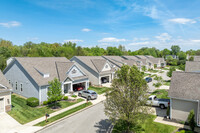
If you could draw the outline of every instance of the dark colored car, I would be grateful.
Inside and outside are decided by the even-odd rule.
[[[148,83],[152,81],[152,78],[151,77],[147,77],[146,79],[145,77],[146,82]]]

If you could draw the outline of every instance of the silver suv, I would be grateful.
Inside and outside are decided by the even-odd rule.
[[[92,99],[96,99],[97,97],[97,93],[95,91],[89,90],[82,90],[84,91],[80,91],[78,94],[78,96],[80,96],[81,98],[81,96],[86,98],[90,100]]]

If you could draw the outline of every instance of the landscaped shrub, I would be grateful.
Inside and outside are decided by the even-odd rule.
[[[61,101],[63,97],[63,95],[61,95],[60,97],[59,95],[58,101]]]
[[[78,96],[75,95],[70,96],[76,98]]]
[[[31,97],[27,99],[27,105],[32,106],[30,107],[35,107],[39,105],[39,100],[38,99],[34,97]]]
[[[64,96],[63,100],[64,98],[64,100],[68,100],[68,96]]]
[[[168,106],[167,109],[166,114],[169,118],[170,116],[170,107]]]
[[[158,87],[159,87],[163,84],[159,82],[155,83],[154,82],[153,86]]]
[[[194,110],[191,110],[188,116],[187,120],[192,131],[194,131],[195,125],[196,127],[195,117]]]
[[[47,105],[48,103],[48,101],[43,101],[43,105]]]

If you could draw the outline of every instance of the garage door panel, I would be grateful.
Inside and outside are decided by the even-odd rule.
[[[190,111],[193,109],[195,113],[195,118],[196,120],[197,113],[198,103],[196,102],[181,100],[176,99],[172,99],[172,118],[174,119],[186,121]]]

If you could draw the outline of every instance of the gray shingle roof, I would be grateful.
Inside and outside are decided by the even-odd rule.
[[[91,59],[91,61],[95,67],[98,72],[100,73],[102,70],[107,61],[104,59]]]
[[[186,61],[185,70],[187,72],[200,72],[200,61]]]
[[[200,73],[192,72],[173,72],[172,76],[171,83],[169,90],[169,96],[175,98],[185,99],[196,100],[200,100]]]
[[[58,75],[56,67],[56,62],[70,62],[67,58],[63,57],[15,57],[15,58],[29,74],[35,81],[39,86],[46,85],[48,85],[48,82],[53,80],[54,78],[58,78]],[[44,78],[39,72],[43,73],[44,74],[49,74],[49,77]]]
[[[74,64],[74,62],[56,62],[56,66],[59,80],[62,81],[64,81],[66,79],[67,75],[66,74],[69,70]]]
[[[12,88],[8,81],[0,70],[0,94],[1,92],[7,92],[7,91],[10,91]],[[3,85],[2,87],[1,85]],[[5,87],[7,87],[5,88]],[[4,86],[4,87],[3,86]]]
[[[139,61],[143,63],[140,65],[147,65],[148,63],[152,63],[147,57],[140,55],[138,56],[123,56],[126,58],[130,60],[135,60],[136,62]],[[141,57],[141,58],[140,59],[140,57]]]
[[[200,61],[200,56],[194,56],[194,61]]]
[[[134,60],[128,60],[123,58],[119,56],[103,56],[104,58],[109,60],[109,61],[115,65],[118,65],[116,66],[121,67],[126,64],[127,65],[131,66],[136,65],[137,65],[136,61]]]
[[[107,63],[107,60],[101,56],[76,56],[73,58],[76,58],[86,65],[90,68],[97,73],[106,73],[104,72],[100,72],[100,70],[102,70],[105,64],[106,61]],[[107,71],[107,73],[110,73],[115,70],[112,69],[111,71]]]

